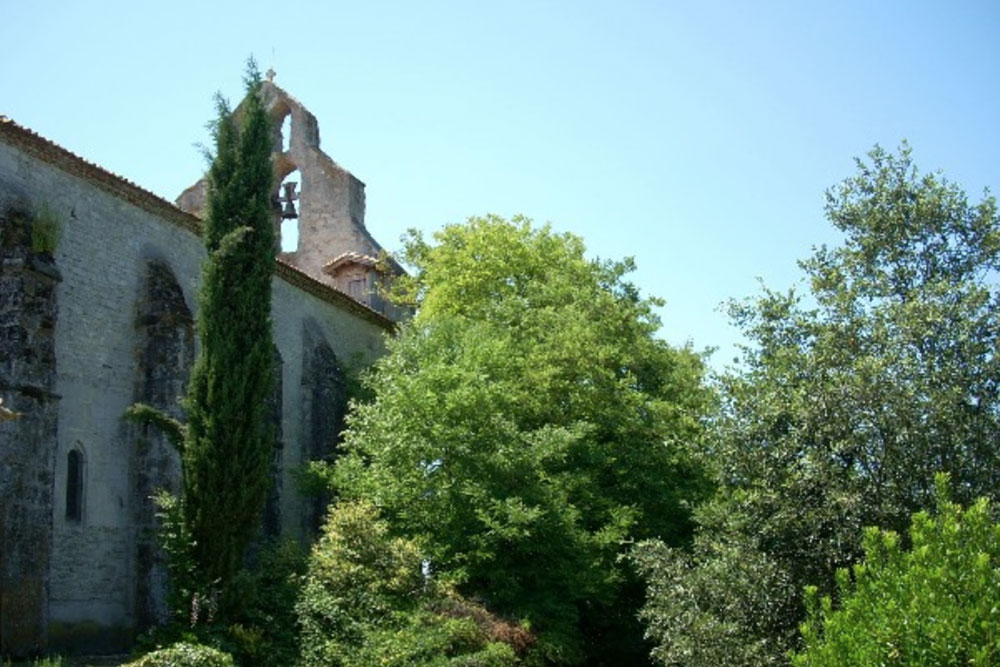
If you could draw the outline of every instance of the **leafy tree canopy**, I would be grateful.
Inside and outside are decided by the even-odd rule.
[[[666,578],[646,612],[664,664],[683,657],[693,633],[715,624],[725,625],[730,655],[763,643],[769,659],[780,661],[797,639],[796,628],[804,613],[800,590],[815,582],[823,594],[833,591],[835,570],[853,564],[861,554],[862,526],[873,525],[903,531],[911,513],[933,505],[933,476],[938,470],[951,474],[959,502],[995,493],[1000,481],[1000,289],[1000,223],[994,198],[986,194],[979,203],[970,203],[961,189],[938,174],[919,174],[905,143],[896,155],[875,147],[854,175],[827,193],[826,216],[843,234],[843,243],[835,248],[820,247],[800,265],[806,276],[806,294],[766,290],[756,299],[731,304],[731,314],[749,340],[742,368],[721,377],[722,407],[705,455],[717,471],[718,494],[697,512],[699,531],[693,555],[675,553],[653,569]],[[722,598],[718,581],[734,582],[730,598]]]
[[[682,543],[691,531],[686,503],[703,493],[706,481],[688,455],[688,446],[702,436],[702,420],[711,397],[702,384],[702,359],[688,349],[674,349],[656,338],[655,300],[643,299],[625,279],[633,263],[588,261],[580,238],[534,227],[523,217],[508,221],[492,216],[444,227],[432,245],[411,232],[403,255],[415,268],[415,276],[396,285],[418,308],[368,380],[375,401],[355,407],[345,438],[346,455],[337,463],[336,486],[343,499],[372,499],[395,530],[425,545],[433,576],[453,582],[503,616],[527,621],[539,637],[534,654],[552,662],[601,664],[602,655],[642,661],[646,652],[634,616],[641,600],[641,586],[619,557],[629,540],[658,536],[672,544]]]

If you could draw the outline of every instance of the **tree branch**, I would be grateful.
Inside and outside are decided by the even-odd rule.
[[[127,409],[124,416],[129,421],[143,425],[152,424],[160,429],[167,438],[170,443],[179,453],[183,453],[185,439],[187,431],[187,426],[164,412],[146,404],[136,403]]]

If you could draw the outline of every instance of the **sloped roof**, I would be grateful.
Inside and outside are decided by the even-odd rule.
[[[350,264],[355,264],[369,267],[373,267],[377,265],[377,259],[371,256],[353,251],[348,251],[339,255],[322,267],[324,272],[330,274],[342,266]]]
[[[201,220],[182,210],[172,203],[133,182],[81,157],[31,130],[17,123],[6,115],[0,114],[0,140],[23,151],[28,154],[65,172],[82,179],[117,198],[130,203],[158,217],[200,236],[202,227]],[[330,303],[353,313],[388,330],[396,326],[393,321],[344,293],[309,276],[281,259],[275,258],[275,274],[290,284]]]

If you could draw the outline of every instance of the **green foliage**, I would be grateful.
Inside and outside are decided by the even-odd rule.
[[[295,606],[301,592],[307,564],[306,555],[296,542],[289,539],[265,544],[258,552],[255,563],[235,577],[229,593],[233,598],[224,606],[229,610],[230,618],[222,645],[242,665],[252,665],[260,667],[282,667],[295,664],[298,653],[298,630]]]
[[[805,648],[791,659],[794,665],[813,666],[886,665],[994,665],[1000,663],[1000,609],[997,602],[1000,589],[1000,526],[992,521],[989,501],[982,497],[966,510],[948,500],[946,476],[940,476],[936,517],[922,511],[914,515],[910,532],[911,549],[904,551],[897,533],[870,528],[864,532],[865,562],[837,571],[837,608],[829,596],[819,597],[815,586],[807,589],[808,620],[801,627]]]
[[[235,663],[230,655],[216,649],[203,645],[181,642],[169,647],[154,651],[133,662],[129,663],[126,667],[234,667]]]
[[[780,621],[788,615],[788,605],[795,597],[787,594],[791,586],[787,576],[749,540],[724,541],[711,539],[702,532],[695,537],[697,560],[686,551],[669,548],[658,540],[646,541],[638,544],[631,555],[647,585],[647,601],[641,612],[648,638],[655,641],[652,658],[663,665],[682,664],[689,667],[714,667],[720,665],[766,665],[783,663],[781,651],[784,644],[771,639],[776,634],[780,637]]]
[[[305,584],[297,609],[302,630],[301,657],[304,666],[432,665],[502,666],[516,664],[515,639],[526,637],[527,632],[498,620],[480,607],[466,602],[452,592],[423,578],[421,553],[413,541],[389,535],[388,525],[370,502],[343,503],[332,508],[319,541],[313,548]]]
[[[128,420],[141,425],[152,424],[162,431],[170,443],[178,452],[183,453],[187,429],[186,425],[164,412],[146,404],[138,403],[129,407],[126,411],[124,417]]]
[[[201,345],[183,404],[188,418],[186,425],[150,405],[133,404],[124,416],[133,422],[158,426],[182,456],[183,483],[181,499],[157,496],[163,530],[161,537],[171,575],[171,608],[176,621],[193,625],[234,619],[240,596],[231,587],[244,565],[248,546],[258,533],[259,520],[270,488],[274,430],[267,422],[267,402],[272,389],[273,346],[270,319],[273,264],[277,248],[271,202],[273,179],[271,162],[270,120],[259,98],[260,75],[252,58],[248,63],[245,99],[235,114],[222,97],[217,97],[218,118],[212,127],[217,149],[209,172],[208,215],[203,233],[208,255],[204,268],[197,329]]]
[[[49,204],[42,202],[33,213],[19,206],[8,207],[0,212],[0,244],[4,247],[23,246],[28,248],[31,252],[51,255],[56,249],[61,233],[61,226],[59,216]]]
[[[47,656],[34,659],[29,663],[12,663],[10,658],[3,658],[0,664],[4,667],[21,667],[22,665],[26,667],[30,664],[30,667],[63,667],[68,663],[60,656]]]
[[[415,269],[415,277],[395,283],[419,308],[367,380],[376,399],[354,407],[334,478],[337,492],[347,499],[369,498],[384,510],[393,528],[426,546],[433,571],[505,616],[527,620],[540,636],[533,652],[554,663],[609,660],[642,662],[646,651],[635,616],[643,594],[629,564],[620,558],[629,540],[658,537],[677,545],[690,536],[687,502],[705,492],[705,480],[687,454],[687,446],[702,435],[702,418],[711,397],[701,383],[702,361],[688,349],[676,350],[653,336],[660,325],[652,310],[657,301],[642,299],[625,278],[633,263],[588,261],[580,238],[533,227],[527,219],[504,220],[493,216],[443,228],[432,245],[412,233],[403,256]]]
[[[201,582],[197,572],[197,564],[193,558],[193,538],[184,520],[183,501],[164,490],[158,490],[153,497],[153,501],[157,508],[157,517],[159,524],[157,535],[158,543],[164,554],[169,576],[168,606],[173,617],[171,621],[181,626],[196,625],[199,620],[206,621],[201,612],[201,605],[197,602],[202,594]]]
[[[202,644],[230,654],[238,664],[266,667],[282,667],[296,663],[298,643],[295,603],[299,596],[306,565],[306,557],[294,541],[268,542],[260,546],[251,565],[235,574],[221,600],[202,596],[195,587],[198,581],[186,542],[191,537],[186,534],[178,501],[167,493],[161,493],[156,499],[161,505],[161,537],[171,575],[171,607],[179,611],[168,625],[154,628],[139,640],[138,645],[148,651],[179,642]],[[218,611],[220,606],[226,610],[225,618],[220,618]]]
[[[270,317],[271,281],[276,245],[271,203],[272,183],[270,121],[256,93],[261,79],[251,59],[247,79],[247,93],[237,118],[220,97],[218,104],[219,117],[215,127],[216,155],[209,173],[208,213],[204,234],[209,257],[205,267],[197,326],[201,347],[185,401],[188,418],[187,433],[183,451],[185,521],[193,539],[193,556],[204,586],[226,585],[242,565],[246,548],[257,533],[260,515],[269,492],[273,434],[266,420],[266,403],[272,387],[273,346]]]
[[[664,566],[663,598],[651,600],[647,613],[658,615],[658,654],[665,665],[682,657],[695,632],[716,623],[729,629],[718,636],[736,656],[748,646],[764,646],[769,660],[780,660],[795,645],[804,610],[801,592],[807,583],[817,583],[821,595],[833,593],[836,571],[859,559],[865,524],[903,531],[911,513],[931,506],[933,472],[947,471],[956,482],[957,499],[965,504],[1000,487],[1000,335],[1000,291],[996,288],[1000,260],[1000,219],[992,196],[972,206],[960,189],[937,175],[919,175],[906,145],[894,156],[876,147],[855,175],[827,193],[826,215],[845,237],[839,248],[820,247],[801,265],[808,279],[809,295],[766,290],[755,300],[732,304],[731,313],[753,345],[745,350],[743,367],[720,378],[722,408],[704,457],[716,468],[719,487],[715,499],[695,512],[700,529],[691,557],[678,555]],[[720,597],[719,580],[731,583],[732,599]],[[704,618],[694,627],[684,620],[693,609]]]
[[[31,231],[30,242],[32,252],[51,254],[56,250],[60,236],[60,225],[58,216],[48,204],[42,203],[38,210],[34,215],[31,221]]]

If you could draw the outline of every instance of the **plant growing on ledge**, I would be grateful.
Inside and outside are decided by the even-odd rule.
[[[31,248],[33,252],[51,254],[55,251],[58,244],[60,233],[59,219],[52,207],[43,202],[34,216],[31,227]]]

